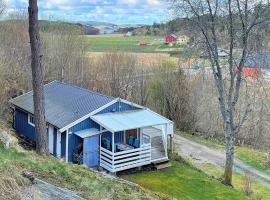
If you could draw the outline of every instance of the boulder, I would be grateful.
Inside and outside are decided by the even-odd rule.
[[[9,148],[12,143],[12,136],[5,131],[0,130],[0,141],[4,144],[6,148]]]

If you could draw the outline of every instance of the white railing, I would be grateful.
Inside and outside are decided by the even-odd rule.
[[[107,170],[111,172],[116,172],[132,168],[141,166],[146,165],[151,163],[151,142],[150,142],[146,144],[142,144],[140,148],[133,149],[114,153],[102,147],[100,147],[100,166]]]

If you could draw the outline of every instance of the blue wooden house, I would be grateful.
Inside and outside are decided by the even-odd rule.
[[[167,137],[173,135],[173,122],[147,108],[127,101],[122,99],[109,96],[58,81],[54,81],[44,86],[45,100],[45,114],[47,125],[47,129],[49,149],[50,154],[63,159],[67,162],[73,162],[83,164],[92,168],[101,167],[111,172],[116,172],[153,163],[161,162],[168,159],[167,150]],[[25,136],[34,142],[36,140],[35,125],[34,123],[33,92],[31,91],[22,95],[10,100],[14,111],[14,129],[20,134]]]

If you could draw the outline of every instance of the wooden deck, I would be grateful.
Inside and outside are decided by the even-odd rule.
[[[143,129],[143,133],[150,136],[151,138],[151,159],[154,163],[154,161],[162,160],[166,159],[166,155],[164,146],[162,138],[162,134],[161,130],[151,127],[147,128],[145,128]]]
[[[109,171],[113,173],[116,172],[132,168],[138,167],[152,163],[151,162],[151,145],[149,142],[148,144],[144,144],[139,148],[124,151],[118,152],[112,152],[102,147],[100,147],[100,166]]]
[[[113,152],[106,149],[100,146],[100,166],[109,171],[114,173],[120,171],[128,169],[142,166],[150,164],[154,164],[161,163],[168,161],[168,158],[166,154],[162,135],[162,131],[156,128],[151,127],[147,128],[143,128],[142,133],[142,143],[139,148],[131,149],[118,152]]]

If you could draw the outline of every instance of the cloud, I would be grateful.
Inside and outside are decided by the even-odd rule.
[[[157,6],[161,5],[161,2],[158,0],[147,0],[147,3],[152,6]]]
[[[102,21],[119,24],[125,23],[139,24],[137,23],[150,24],[154,22],[164,21],[166,18],[166,7],[162,0],[96,0],[38,0],[39,8],[39,15],[41,19],[52,19],[75,21]],[[27,9],[28,5],[28,0],[8,0],[9,9]]]
[[[118,3],[123,4],[135,4],[139,2],[138,0],[118,0]]]

